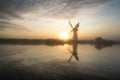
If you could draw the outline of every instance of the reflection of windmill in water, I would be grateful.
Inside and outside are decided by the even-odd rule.
[[[75,27],[74,28],[69,20],[69,23],[72,29],[71,32],[73,32],[73,41],[72,45],[73,51],[69,50],[70,53],[72,54],[68,61],[69,62],[70,62],[73,56],[75,56],[73,57],[77,60],[79,60],[77,49],[77,44],[78,38],[77,33],[79,26],[79,22],[77,23]]]

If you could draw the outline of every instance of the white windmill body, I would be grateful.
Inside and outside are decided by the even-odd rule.
[[[77,41],[78,40],[77,33],[78,30],[77,29],[73,29],[73,41]]]

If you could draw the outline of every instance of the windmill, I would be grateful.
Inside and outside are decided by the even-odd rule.
[[[75,26],[74,28],[69,20],[69,24],[72,29],[70,32],[73,32],[73,41],[76,42],[78,40],[77,33],[79,26],[79,21]]]

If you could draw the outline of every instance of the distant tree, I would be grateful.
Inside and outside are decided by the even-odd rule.
[[[96,39],[95,37],[95,41],[101,41],[105,40],[101,37],[97,37]]]
[[[96,39],[95,37],[95,42],[100,43],[106,42],[108,40],[106,40],[101,37],[97,37]]]

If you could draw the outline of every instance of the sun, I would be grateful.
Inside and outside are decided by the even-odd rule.
[[[67,40],[69,37],[70,36],[66,33],[61,33],[60,36],[61,39]]]

